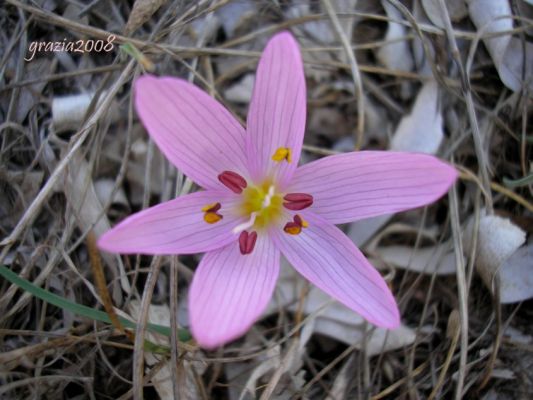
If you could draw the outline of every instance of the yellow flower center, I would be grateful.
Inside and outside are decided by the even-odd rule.
[[[282,208],[283,200],[281,195],[276,194],[274,185],[271,182],[267,181],[260,185],[256,186],[250,185],[242,191],[242,203],[241,208],[243,216],[250,217],[249,221],[242,225],[249,225],[242,229],[248,229],[253,227],[253,229],[262,229],[278,219],[282,214]]]

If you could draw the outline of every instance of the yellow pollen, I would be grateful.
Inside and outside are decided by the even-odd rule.
[[[301,233],[302,228],[300,226],[296,225],[295,225],[293,226],[292,226],[284,228],[284,231],[292,235],[297,235],[300,233]]]
[[[293,162],[292,161],[291,149],[286,147],[279,147],[275,152],[272,157],[272,160],[277,162],[281,162],[285,160],[289,163]]]
[[[300,216],[302,223],[301,221],[301,225],[303,228],[307,228],[309,225],[309,223],[302,218]]]
[[[216,213],[217,212],[205,212],[204,217],[204,221],[210,224],[213,224],[221,220],[222,218],[222,216],[221,215]]]

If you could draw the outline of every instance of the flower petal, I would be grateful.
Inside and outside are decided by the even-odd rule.
[[[270,233],[274,242],[294,268],[319,288],[331,296],[359,314],[375,325],[391,329],[399,325],[399,312],[395,301],[389,289],[381,276],[343,232],[327,221],[311,212],[302,212],[303,217],[310,225],[295,236],[288,234],[279,229],[273,228]]]
[[[265,233],[257,238],[254,250],[250,254],[244,255],[240,253],[238,240],[225,247],[206,254],[201,261],[194,275],[189,294],[189,307],[191,330],[194,337],[202,347],[210,349],[215,348],[243,335],[263,312],[273,294],[279,271],[279,252]]]
[[[222,172],[228,169],[247,177],[244,130],[227,109],[199,88],[183,80],[169,77],[158,78],[146,74],[135,81],[135,102],[137,111],[143,123],[159,148],[174,165],[195,182],[206,189],[219,189],[224,187],[216,177]]]
[[[282,188],[288,181],[296,168],[300,155],[305,127],[306,113],[306,87],[303,66],[298,45],[292,35],[287,32],[283,32],[274,36],[269,42],[263,53],[259,62],[254,89],[247,120],[247,127],[246,146],[252,178],[258,182],[267,177],[274,178]],[[278,162],[271,160],[278,148],[289,148],[291,152],[291,162],[284,161]]]
[[[131,253],[152,254],[190,254],[218,249],[238,237],[230,231],[245,220],[234,211],[240,201],[237,196],[215,191],[203,191],[179,197],[144,210],[129,217],[99,238],[98,245],[101,249],[111,252],[131,254]],[[218,222],[211,224],[204,221],[204,207],[217,202],[221,204],[221,208],[217,212],[224,217]]]
[[[302,192],[311,194],[314,199],[312,211],[335,224],[344,223],[384,214],[389,214],[414,208],[433,202],[445,194],[457,178],[457,171],[451,166],[430,155],[412,153],[369,151],[362,151],[331,156],[315,161],[297,169],[287,192]]]

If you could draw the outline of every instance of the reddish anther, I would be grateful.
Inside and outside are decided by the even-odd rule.
[[[290,210],[297,211],[302,210],[309,207],[313,204],[313,196],[305,193],[292,193],[285,195],[283,199],[286,201],[283,204],[284,207]]]
[[[253,250],[254,249],[257,238],[257,234],[254,230],[250,233],[246,232],[248,231],[242,231],[239,237],[239,246],[241,254],[246,255],[246,254],[250,254]]]
[[[218,180],[236,194],[240,194],[243,190],[243,189],[247,187],[247,183],[245,179],[240,175],[234,172],[230,171],[225,171],[218,175]]]

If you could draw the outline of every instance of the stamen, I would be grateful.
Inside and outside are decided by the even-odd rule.
[[[291,163],[292,159],[291,149],[287,147],[279,147],[275,152],[272,157],[272,161],[280,162],[285,160],[289,163]]]
[[[204,206],[201,210],[205,212],[216,212],[221,209],[221,205],[218,201],[217,203],[214,203]]]
[[[284,207],[290,210],[297,211],[302,210],[309,207],[313,204],[313,196],[305,193],[292,193],[285,195],[283,199],[286,201],[283,204]]]
[[[284,231],[289,234],[294,235],[301,233],[302,229],[302,228],[306,228],[309,226],[308,222],[303,219],[300,215],[295,215],[292,222],[288,222],[284,227]]]
[[[302,227],[298,224],[294,222],[289,222],[285,225],[284,230],[285,232],[292,235],[296,235],[300,233],[301,233]]]
[[[204,215],[204,221],[210,224],[213,224],[221,220],[223,217],[222,215],[215,212],[206,212]]]
[[[201,209],[204,213],[204,221],[210,224],[213,224],[219,221],[223,218],[223,215],[219,214],[218,212],[221,208],[221,204],[217,202],[217,203],[210,204],[205,206]]]
[[[239,247],[241,254],[246,255],[246,254],[250,254],[253,250],[254,249],[257,238],[257,234],[254,230],[250,233],[246,232],[248,231],[242,231],[239,237]]]
[[[225,171],[218,175],[218,180],[232,191],[237,194],[239,194],[247,187],[247,183],[245,179],[240,175],[234,172],[230,171]]]
[[[250,214],[250,218],[248,221],[241,224],[233,228],[232,233],[236,234],[237,233],[244,231],[247,229],[251,228],[254,224],[257,216],[257,212],[253,212]]]

